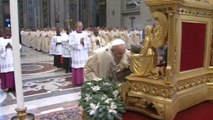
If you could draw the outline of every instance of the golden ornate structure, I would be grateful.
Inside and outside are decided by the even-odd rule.
[[[212,38],[213,28],[213,5],[210,0],[206,1],[202,0],[146,0],[145,3],[148,7],[149,6],[154,16],[162,29],[169,32],[162,32],[166,34],[164,40],[168,46],[166,72],[164,77],[158,77],[158,79],[151,78],[144,75],[137,75],[139,72],[135,69],[145,69],[143,68],[138,68],[137,64],[134,64],[134,61],[131,66],[135,68],[131,71],[134,73],[126,77],[128,81],[121,85],[121,94],[122,98],[127,105],[129,110],[140,112],[156,119],[173,120],[176,114],[181,111],[197,104],[204,101],[209,100],[213,100],[213,67],[211,63],[212,59],[211,55],[213,49],[211,45],[213,40]],[[185,30],[197,28],[200,33],[199,29],[204,29],[204,32],[198,34],[203,34],[198,41],[204,41],[203,46],[199,44],[194,44],[197,48],[202,47],[204,52],[198,53],[202,56],[200,65],[195,62],[194,66],[188,66],[183,63],[188,63],[193,62],[196,58],[186,61],[183,59],[185,50],[184,47],[189,44],[184,44],[184,39],[196,39],[196,35],[189,38],[185,35],[189,32]],[[147,56],[137,55],[133,55],[133,60],[138,61],[142,60]],[[168,22],[162,17],[155,17],[156,14],[163,14]],[[150,67],[155,69],[154,63]],[[166,27],[161,23],[167,23]],[[187,26],[193,26],[191,28]],[[187,33],[183,33],[184,30]],[[141,56],[137,58],[135,56]],[[146,61],[144,64],[148,64]]]
[[[165,39],[167,35],[167,26],[168,24],[166,16],[163,13],[159,12],[154,12],[153,15],[156,21],[156,27],[150,26],[152,25],[147,25],[145,28],[145,37],[142,47],[141,45],[141,50],[139,54],[133,54],[131,55],[131,59],[130,70],[132,71],[132,75],[135,76],[144,77],[148,76],[150,79],[150,77],[156,79],[159,77],[159,71],[157,66],[156,68],[157,60],[157,52],[156,48],[158,48],[162,46],[165,42]]]
[[[213,4],[213,0],[207,0],[209,3]]]
[[[30,113],[28,113],[26,112],[27,108],[23,108],[25,109],[20,110],[22,109],[16,109],[17,115],[11,118],[11,120],[35,120],[35,118],[34,114]]]

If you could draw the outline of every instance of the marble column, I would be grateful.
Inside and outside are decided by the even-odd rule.
[[[65,24],[64,20],[66,19],[65,15],[64,11],[65,13],[64,8],[65,7],[64,4],[65,0],[58,0],[59,8],[59,22],[58,27],[60,27],[64,28],[65,27],[64,22]]]
[[[23,4],[22,2],[23,6],[22,4],[23,8],[23,27],[26,28],[27,28],[27,12],[26,14],[27,8],[27,0],[23,0]]]
[[[65,0],[64,3],[64,13],[65,19],[71,18],[70,17],[69,4],[69,0]]]
[[[50,20],[51,24],[50,27],[56,27],[55,20],[55,8],[56,10],[55,5],[55,0],[50,0]]]
[[[4,24],[3,21],[3,13],[2,0],[0,0],[0,29],[2,29],[4,25],[2,24]]]
[[[36,7],[35,5],[36,9],[36,19],[35,17],[36,21],[37,26],[36,24],[37,28],[41,28],[42,26],[41,22],[42,24],[41,19],[41,12],[42,14],[41,9],[41,1],[39,0],[38,1],[34,1],[36,2]]]
[[[79,0],[77,0],[77,4],[76,2],[77,6],[77,21],[81,20],[80,19],[80,15],[79,17],[80,11],[79,12],[80,5],[79,4]]]

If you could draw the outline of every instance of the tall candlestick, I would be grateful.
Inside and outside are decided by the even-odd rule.
[[[27,109],[24,105],[24,97],[23,92],[22,79],[21,68],[21,64],[20,59],[21,61],[20,55],[20,51],[19,34],[18,9],[18,0],[10,0],[10,7],[11,25],[12,38],[13,54],[14,69],[15,77],[15,83],[16,93],[17,101],[17,105],[16,112],[17,110],[17,115],[11,118],[11,120],[34,120],[35,118],[33,114],[31,113],[26,113],[26,109]]]
[[[15,86],[16,90],[17,104],[17,109],[23,110],[24,108],[25,110],[24,101],[23,93],[22,80],[21,68],[20,55],[20,51],[19,34],[19,30],[18,9],[18,5],[17,0],[10,0],[10,7],[11,23],[12,40],[13,52],[14,69],[15,77]]]

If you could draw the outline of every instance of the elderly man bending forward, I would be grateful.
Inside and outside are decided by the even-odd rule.
[[[102,78],[110,80],[114,78],[113,76],[113,72],[116,72],[123,69],[128,67],[129,65],[128,55],[128,51],[126,50],[126,46],[124,41],[120,39],[116,39],[104,47],[98,49],[94,51],[94,52],[88,59],[84,69],[85,76],[86,80],[94,80],[100,78]]]

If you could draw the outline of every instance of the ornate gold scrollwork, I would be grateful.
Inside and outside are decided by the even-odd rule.
[[[158,69],[160,68],[156,66],[157,64],[157,51],[156,49],[164,45],[165,43],[165,38],[167,37],[168,25],[168,21],[166,16],[161,12],[153,12],[153,16],[156,21],[156,26],[147,25],[145,28],[145,37],[142,47],[141,45],[141,49],[140,53],[136,54],[134,52],[131,56],[130,69],[132,71],[132,75],[134,76],[143,77],[147,77],[153,79],[158,79],[160,75],[163,76],[164,76],[165,70],[163,69]]]
[[[211,4],[213,4],[213,0],[206,0]]]
[[[120,87],[121,100],[122,99],[125,103],[126,101],[127,94],[129,91],[130,86],[128,82],[124,82],[126,83],[122,83]]]
[[[167,18],[164,13],[156,11],[157,12],[153,12],[152,14],[154,18],[159,24],[162,28],[163,32],[163,39],[162,37],[163,43],[167,35],[168,31],[168,22]],[[158,46],[158,47],[161,46],[162,46],[162,41],[158,41],[160,42]]]
[[[213,15],[213,13],[211,11],[203,10],[196,9],[184,8],[179,8],[178,12],[179,10],[179,14],[185,15],[198,16],[202,16],[205,17],[203,16],[208,17],[212,17]]]
[[[135,103],[135,105],[143,108],[147,108],[150,104],[146,99],[143,99],[141,98],[137,100],[139,101]]]
[[[157,112],[160,116],[164,116],[165,112],[164,104],[160,104],[160,103],[153,102],[153,108],[154,106]]]
[[[136,81],[138,80],[128,82],[128,87],[124,87],[126,91],[129,90],[129,91],[138,92],[144,93],[149,95],[162,97],[165,98],[172,98],[175,93],[183,90],[188,89],[195,86],[202,84],[213,82],[213,74],[205,74],[207,75],[202,75],[197,77],[181,80],[177,82],[174,86],[166,85],[158,85],[151,83],[149,83],[141,81]]]

